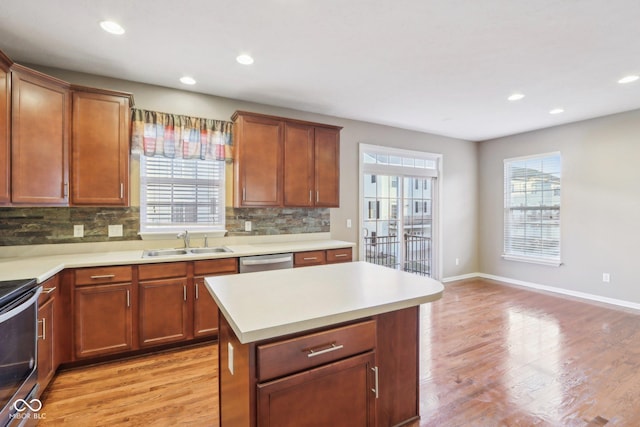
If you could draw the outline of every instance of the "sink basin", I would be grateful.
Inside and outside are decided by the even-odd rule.
[[[146,250],[143,253],[143,258],[152,257],[195,254],[206,254],[223,253],[232,252],[231,250],[225,247],[205,247],[203,248],[177,249],[168,249]]]
[[[193,248],[189,249],[189,252],[195,254],[221,253],[232,252],[231,250],[225,247],[205,247],[203,248]]]
[[[181,255],[185,255],[188,253],[187,250],[183,249],[159,249],[157,250],[145,250],[143,253],[143,257],[157,257],[162,256]]]

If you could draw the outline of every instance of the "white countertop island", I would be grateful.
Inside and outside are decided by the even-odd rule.
[[[444,286],[435,280],[365,262],[346,263],[235,275],[208,277],[206,283],[221,312],[227,320],[242,344],[332,325],[418,305],[440,299]]]
[[[219,335],[218,354],[220,427],[257,427],[261,425],[287,425],[378,426],[405,425],[419,419],[420,305],[440,299],[444,286],[436,280],[364,262],[347,262],[316,266],[223,276],[206,277],[206,285],[219,308]]]

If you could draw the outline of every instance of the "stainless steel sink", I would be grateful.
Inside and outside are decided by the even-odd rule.
[[[162,256],[181,255],[185,255],[188,253],[186,249],[160,249],[156,250],[145,250],[143,253],[143,257],[157,257]]]
[[[193,248],[189,249],[189,252],[195,254],[221,253],[233,252],[228,248],[224,247],[205,247],[203,248]]]
[[[143,253],[143,258],[151,257],[170,256],[178,255],[199,254],[206,254],[225,253],[232,252],[229,248],[223,247],[204,247],[202,248],[176,249],[168,249],[146,250]]]

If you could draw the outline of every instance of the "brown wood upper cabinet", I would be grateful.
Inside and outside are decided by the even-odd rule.
[[[70,104],[68,83],[15,64],[12,67],[12,78],[11,171],[12,203],[28,205],[67,205],[69,186],[68,176],[69,118]]]
[[[235,124],[234,130],[235,160],[235,194],[234,203],[236,207],[264,206],[281,207],[339,207],[339,139],[340,127],[239,111],[231,117]]]
[[[234,123],[234,129],[233,133],[235,152],[234,160],[235,164],[234,171],[235,176],[234,197],[234,202],[237,207],[281,206],[283,201],[282,184],[282,177],[281,173],[283,165],[282,146],[283,123],[279,120],[259,115],[240,113],[235,113],[232,119]]]
[[[72,186],[71,205],[127,206],[129,195],[129,131],[131,94],[73,86],[72,107],[72,147],[71,168]]]
[[[10,145],[11,101],[11,77],[10,72],[11,60],[0,51],[0,205],[9,203],[11,190],[10,183]]]

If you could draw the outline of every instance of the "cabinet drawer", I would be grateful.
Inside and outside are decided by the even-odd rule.
[[[367,351],[375,348],[376,330],[375,320],[363,322],[273,343],[257,346],[257,374],[260,382],[303,370]]]
[[[110,266],[106,267],[86,268],[75,270],[75,285],[91,285],[105,283],[109,283],[130,282],[132,279],[132,268],[129,266]]]
[[[352,262],[352,248],[341,248],[339,249],[331,249],[326,251],[327,264],[328,263]]]
[[[60,276],[56,275],[41,284],[43,288],[42,292],[38,300],[38,305],[41,306],[50,299],[55,297],[59,292],[59,277]]]
[[[139,267],[139,280],[149,280],[162,278],[183,277],[187,276],[187,262],[170,262],[168,263],[141,265]]]
[[[320,251],[311,251],[295,253],[294,256],[294,267],[303,266],[320,265],[326,263],[326,258],[325,251],[324,250]]]
[[[238,258],[224,258],[226,259],[221,259],[197,261],[194,262],[194,274],[197,275],[222,274],[237,273],[238,269]]]

